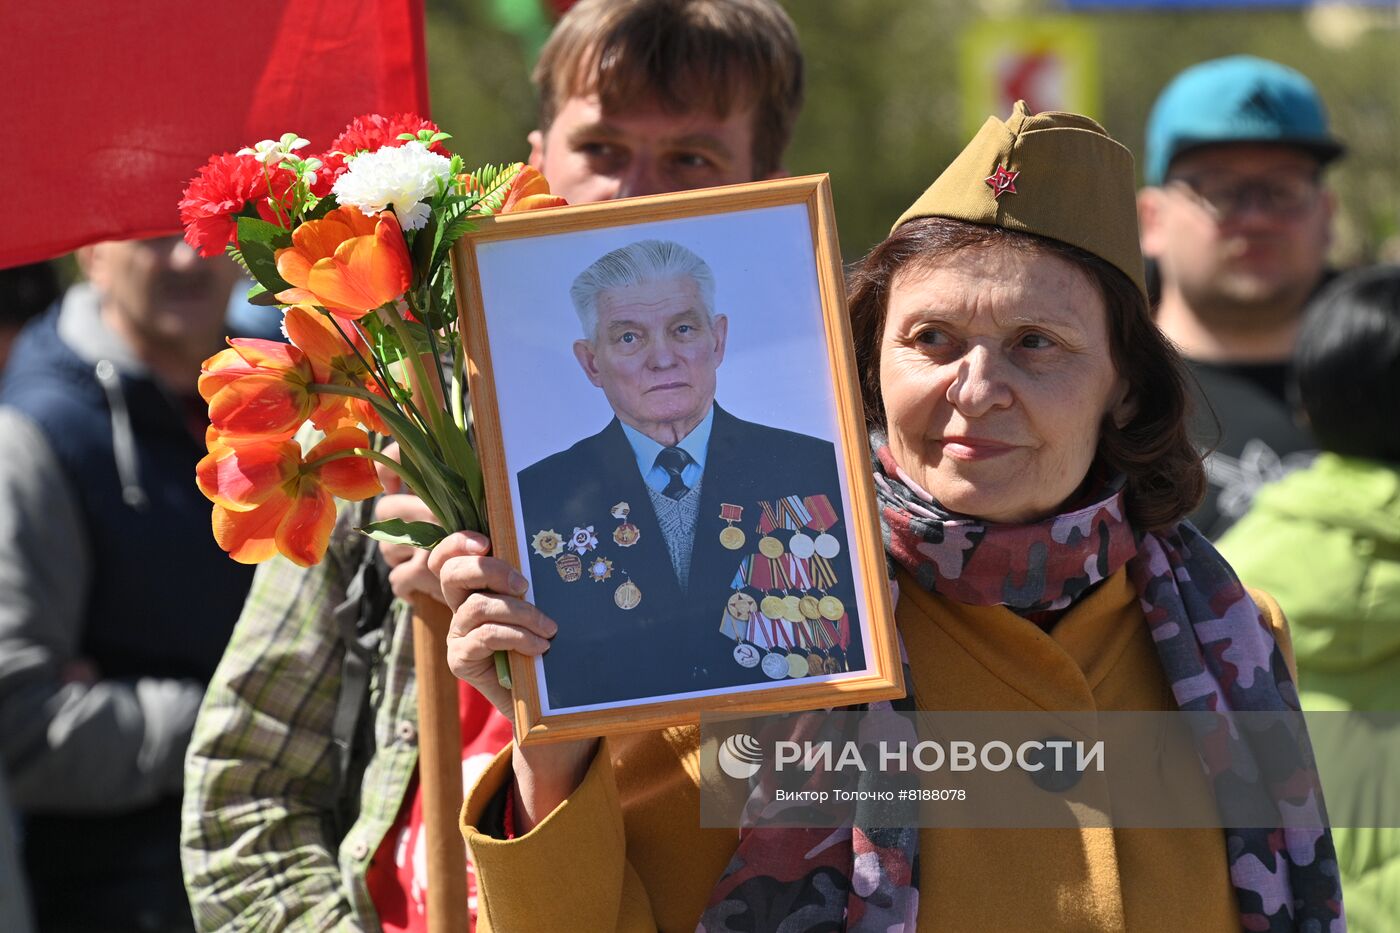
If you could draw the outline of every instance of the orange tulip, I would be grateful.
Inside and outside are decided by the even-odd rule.
[[[288,439],[315,410],[327,402],[309,390],[314,378],[312,368],[301,349],[280,342],[247,338],[228,340],[229,347],[203,362],[197,389],[208,404],[211,426],[218,435],[232,439]]]
[[[370,355],[369,348],[355,327],[347,324],[338,329],[325,315],[303,305],[287,308],[283,322],[284,331],[291,343],[305,353],[316,383],[363,388],[382,398],[382,394],[367,365]],[[312,420],[323,430],[329,431],[344,424],[360,424],[370,431],[387,435],[388,430],[372,404],[365,400],[343,396],[325,395],[329,403],[312,414]]]
[[[404,235],[392,210],[369,218],[354,207],[345,206],[331,211],[322,219],[303,222],[292,234],[292,246],[276,252],[277,272],[293,287],[276,294],[279,301],[290,304],[303,303],[318,305],[342,317],[355,320],[386,303],[395,300],[412,286],[412,267]]]
[[[324,555],[335,520],[335,496],[355,502],[383,492],[369,458],[351,455],[329,460],[333,455],[368,445],[368,436],[358,429],[342,428],[331,433],[303,458],[295,443],[259,441],[233,446],[217,446],[197,465],[197,481],[204,494],[214,502],[212,525],[217,544],[241,563],[259,563],[279,552],[303,568],[319,562]]]
[[[522,165],[509,184],[506,197],[499,213],[510,213],[562,206],[567,206],[568,202],[564,198],[551,195],[548,183],[539,171],[529,165]]]

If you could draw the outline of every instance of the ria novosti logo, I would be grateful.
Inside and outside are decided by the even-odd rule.
[[[757,773],[761,766],[763,758],[761,746],[755,738],[745,733],[736,733],[725,740],[720,746],[717,757],[720,768],[729,777],[740,780],[747,780]]]

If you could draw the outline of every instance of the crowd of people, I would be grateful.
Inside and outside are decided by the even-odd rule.
[[[427,888],[410,598],[442,600],[455,615],[445,651],[459,684],[468,879],[475,925],[494,930],[1389,930],[1400,926],[1400,845],[1386,829],[880,829],[857,822],[844,831],[700,828],[697,729],[524,746],[511,743],[513,709],[492,660],[497,649],[541,655],[557,630],[482,534],[453,534],[432,552],[372,542],[354,529],[372,518],[430,519],[424,504],[389,481],[378,500],[343,507],[325,560],[305,569],[278,557],[251,571],[217,549],[193,477],[208,420],[194,387],[200,362],[219,349],[237,270],[172,238],[92,245],[77,256],[83,277],[22,329],[0,381],[0,737],[0,930],[72,933],[262,930],[427,931]],[[849,309],[911,708],[937,710],[1400,710],[1400,267],[1335,272],[1326,263],[1335,204],[1325,172],[1345,151],[1309,78],[1272,61],[1237,55],[1188,67],[1156,99],[1139,159],[1086,116],[1017,110],[994,116],[848,273]],[[571,205],[778,177],[803,100],[803,58],[792,23],[775,0],[580,0],[559,20],[532,74],[540,105],[527,159]],[[698,489],[714,463],[701,452],[675,471],[638,464],[658,510]],[[666,422],[692,431],[721,417],[712,385]],[[949,540],[973,540],[954,588],[930,565],[930,554]],[[1181,791],[1207,798],[1232,765],[1202,751],[1200,784]],[[693,283],[660,267],[599,290]],[[1214,645],[1224,638],[1257,666],[1245,676]],[[1069,516],[1094,531],[1068,541],[1051,529]],[[635,450],[651,435],[617,408]],[[684,449],[674,430],[650,447]]]

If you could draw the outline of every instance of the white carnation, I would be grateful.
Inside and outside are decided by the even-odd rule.
[[[416,230],[425,226],[430,216],[430,207],[422,201],[437,195],[440,181],[445,184],[451,181],[451,163],[449,159],[430,151],[419,142],[409,142],[400,147],[386,147],[356,156],[349,161],[347,171],[335,183],[332,190],[339,204],[354,206],[367,215],[377,214],[392,206],[403,230]]]

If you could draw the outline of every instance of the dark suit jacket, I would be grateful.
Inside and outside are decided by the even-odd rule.
[[[829,441],[736,419],[717,405],[703,475],[687,590],[681,590],[633,451],[616,417],[600,432],[519,472],[519,486],[527,540],[542,530],[554,530],[567,542],[576,527],[593,526],[599,546],[582,557],[586,573],[576,582],[565,582],[556,571],[556,561],[530,551],[529,573],[535,605],[559,624],[559,630],[543,660],[551,707],[585,705],[772,681],[758,668],[745,669],[732,658],[735,642],[720,631],[735,575],[744,556],[756,552],[761,501],[773,502],[787,496],[827,495],[839,518],[831,532],[842,541],[842,552],[832,562],[838,582],[829,592],[844,601],[851,618],[852,642],[847,658],[852,671],[864,667],[834,447]],[[741,526],[748,539],[739,550],[724,549],[718,537],[728,524],[720,518],[722,502],[743,506]],[[641,531],[637,544],[624,548],[614,543],[613,532],[621,523],[610,511],[619,501],[630,504],[629,520]],[[616,606],[614,592],[628,578],[642,591],[639,605],[627,611]],[[613,560],[612,577],[597,583],[586,572],[589,559],[599,556]],[[785,541],[793,533],[779,530],[774,535]]]

